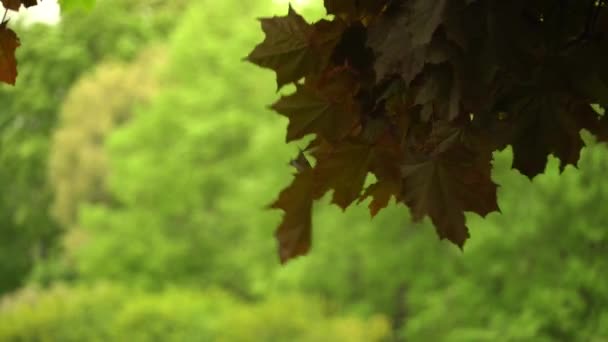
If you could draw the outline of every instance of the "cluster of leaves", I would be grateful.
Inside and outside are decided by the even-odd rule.
[[[370,210],[372,215],[387,206],[392,197],[409,207],[415,221],[430,216],[440,238],[446,238],[462,248],[469,235],[463,212],[473,212],[483,216],[498,209],[495,183],[491,180],[492,152],[511,145],[514,153],[513,167],[530,178],[543,173],[549,153],[559,158],[561,171],[567,165],[576,165],[583,145],[579,132],[584,128],[603,141],[608,140],[608,120],[593,109],[589,104],[608,105],[608,13],[601,13],[606,1],[512,0],[325,0],[324,5],[330,17],[311,24],[290,7],[287,15],[260,19],[266,38],[246,57],[249,61],[276,72],[278,88],[294,83],[296,91],[280,98],[271,108],[289,119],[286,142],[298,140],[312,133],[316,137],[292,163],[297,169],[293,182],[282,191],[271,207],[285,210],[284,218],[276,233],[281,262],[308,252],[311,242],[311,214],[313,202],[333,189],[333,202],[342,208],[371,197]],[[376,182],[365,188],[368,173],[375,175]]]

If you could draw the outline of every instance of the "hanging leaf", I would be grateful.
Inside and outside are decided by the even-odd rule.
[[[323,20],[311,25],[290,6],[287,16],[260,19],[262,28],[266,36],[265,40],[261,43],[248,55],[247,60],[262,67],[271,69],[276,72],[278,89],[288,83],[295,82],[306,76],[320,71],[326,66],[334,47],[338,42],[344,27],[340,21],[329,21]]]
[[[605,121],[601,121],[601,117],[586,103],[569,99],[565,95],[557,94],[553,96],[531,98],[516,116],[517,123],[512,143],[514,156],[513,167],[531,179],[544,171],[548,155],[553,153],[560,161],[560,170],[564,169],[566,165],[577,165],[581,150],[584,144],[579,132],[583,129],[587,129],[605,142],[608,126]]]
[[[0,81],[14,85],[17,77],[17,63],[15,57],[15,49],[21,45],[15,32],[8,28],[6,22],[0,24]]]
[[[276,209],[280,209],[284,211],[284,215],[282,221],[275,234],[278,241],[278,252],[281,262],[285,262],[298,256],[306,254],[309,250],[311,245],[312,225],[312,208],[313,200],[317,197],[313,197],[313,182],[312,171],[308,163],[302,152],[299,153],[298,159],[303,169],[296,174],[291,184],[282,191],[277,199],[270,207]]]
[[[5,8],[15,11],[18,11],[22,4],[26,7],[29,7],[37,5],[37,0],[2,0],[2,3]]]
[[[330,79],[311,81],[302,85],[298,84],[296,92],[288,96],[284,96],[271,107],[289,119],[286,142],[302,138],[309,134],[317,134],[329,141],[335,141],[344,137],[352,130],[359,118],[359,106],[353,97],[358,91],[355,77],[350,72],[343,70],[338,70]]]
[[[567,165],[576,165],[583,145],[579,132],[585,128],[602,142],[608,142],[608,116],[592,109],[589,104],[608,105],[608,19],[595,15],[606,9],[604,2],[571,1],[556,7],[554,1],[407,0],[384,1],[324,0],[325,9],[334,18],[308,24],[290,8],[288,16],[262,20],[266,40],[254,49],[250,58],[253,62],[276,71],[279,85],[296,82],[296,93],[282,97],[271,108],[289,119],[286,141],[290,142],[312,134],[316,136],[307,151],[317,159],[307,176],[297,175],[293,187],[303,193],[305,182],[313,193],[302,197],[293,190],[282,193],[284,204],[289,199],[308,210],[308,199],[316,199],[332,189],[334,203],[343,208],[371,197],[369,206],[372,217],[389,204],[391,198],[410,207],[414,219],[430,216],[439,235],[462,247],[469,234],[464,213],[473,212],[482,216],[497,210],[496,187],[490,176],[492,153],[511,145],[514,153],[513,167],[531,178],[544,171],[549,153],[560,159],[562,169]],[[368,173],[375,175],[376,182],[363,189]],[[309,231],[307,216],[302,215],[306,228],[293,231]],[[568,16],[564,15],[562,5],[567,8]]]
[[[465,224],[464,211],[471,211],[483,216],[493,211],[498,211],[496,192],[496,185],[491,179],[490,174],[491,168],[490,155],[477,155],[461,144],[457,143],[449,149],[418,160],[411,157],[402,168],[404,180],[403,191],[404,202],[410,207],[414,220],[419,220],[428,215],[434,224],[440,238],[449,240],[462,248],[469,235],[469,231]]]

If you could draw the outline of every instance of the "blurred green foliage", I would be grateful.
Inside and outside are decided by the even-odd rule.
[[[106,137],[119,126],[125,124],[130,119],[135,108],[149,101],[158,91],[159,85],[154,71],[164,63],[165,53],[160,46],[145,51],[131,64],[112,62],[103,63],[96,67],[92,74],[86,75],[75,83],[61,106],[61,116],[52,138],[49,160],[49,177],[55,196],[51,210],[60,224],[70,227],[77,223],[77,215],[80,203],[110,202],[105,183],[108,171],[107,158],[104,147]],[[91,108],[95,108],[95,115],[91,115]]]
[[[161,4],[144,0],[131,1],[103,0],[87,15],[75,12],[66,15],[58,26],[50,27],[40,24],[28,27],[15,27],[23,44],[17,51],[17,58],[20,62],[19,79],[15,87],[3,86],[0,90],[0,101],[2,108],[0,119],[0,186],[2,190],[0,201],[0,236],[6,237],[0,240],[0,293],[13,289],[21,285],[28,272],[38,260],[44,260],[56,250],[57,237],[62,229],[51,216],[49,209],[53,196],[47,177],[47,164],[49,152],[49,137],[56,124],[62,104],[71,87],[77,79],[103,60],[130,60],[148,43],[161,40],[168,35],[186,1],[173,1],[169,4]]]
[[[262,38],[253,18],[285,12],[286,3],[223,1],[176,2],[100,0],[90,13],[72,12],[57,27],[20,27],[22,42],[18,86],[0,88],[1,117],[0,174],[0,293],[6,292],[0,303],[0,341],[584,341],[608,340],[608,233],[608,217],[602,205],[608,195],[608,186],[601,181],[608,169],[608,151],[589,140],[578,170],[568,167],[561,176],[552,160],[547,173],[531,181],[509,169],[511,158],[509,150],[496,155],[494,178],[502,185],[499,196],[502,212],[483,220],[470,214],[471,238],[463,252],[437,238],[429,223],[411,224],[403,206],[394,205],[371,220],[364,203],[345,212],[324,202],[315,209],[315,232],[312,253],[280,268],[272,235],[281,213],[264,209],[289,179],[289,159],[296,155],[298,146],[284,145],[285,120],[265,109],[276,97],[272,75],[239,60]],[[319,6],[304,9],[309,16],[320,16]],[[29,284],[15,293],[7,293],[22,285],[27,278]]]
[[[245,303],[220,290],[196,291],[172,289],[157,293],[145,293],[114,285],[100,284],[93,287],[57,287],[41,292],[31,288],[23,290],[0,305],[0,341],[56,341],[69,342],[92,341],[252,341],[320,341],[324,340],[339,341],[379,341],[389,335],[389,323],[380,317],[364,320],[353,317],[336,317],[327,313],[321,301],[297,296],[282,296],[258,303]]]

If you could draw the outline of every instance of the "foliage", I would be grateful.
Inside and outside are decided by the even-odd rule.
[[[277,231],[280,258],[283,262],[309,251],[311,240],[311,204],[332,189],[334,203],[344,209],[355,201],[372,196],[371,211],[373,215],[386,206],[392,197],[410,208],[414,221],[430,216],[440,238],[446,238],[461,247],[469,236],[464,213],[473,212],[483,216],[498,210],[495,185],[490,176],[492,152],[511,145],[514,155],[512,167],[531,178],[543,172],[549,154],[560,158],[560,168],[577,163],[583,143],[579,135],[581,129],[589,130],[602,141],[608,140],[608,120],[591,109],[590,104],[608,105],[608,69],[605,62],[608,55],[608,17],[598,15],[607,6],[604,1],[550,1],[438,0],[346,1],[324,0],[325,8],[334,17],[309,24],[291,6],[287,15],[260,19],[266,38],[246,57],[250,62],[275,71],[278,89],[287,84],[296,84],[295,92],[282,96],[271,108],[289,119],[287,143],[314,134],[315,138],[298,158],[298,170],[292,182],[279,196],[273,207],[285,210],[284,219]],[[368,172],[375,176],[376,182],[364,188]],[[306,157],[314,157],[314,166],[307,161]]]
[[[57,27],[21,27],[15,20],[9,23],[24,43],[17,51],[19,74],[16,86],[0,86],[2,128],[0,147],[0,292],[0,340],[50,341],[265,340],[290,341],[406,341],[606,341],[608,294],[605,280],[607,241],[606,216],[602,206],[608,193],[600,180],[605,174],[608,150],[583,134],[588,147],[581,152],[580,171],[568,165],[561,174],[556,157],[533,181],[511,169],[514,148],[493,155],[491,179],[502,185],[497,192],[502,215],[493,212],[483,219],[467,212],[465,221],[474,231],[463,254],[452,243],[433,241],[430,219],[412,225],[403,201],[393,205],[392,184],[367,175],[366,165],[383,170],[382,160],[394,156],[390,138],[381,140],[374,150],[350,140],[339,149],[325,150],[334,140],[306,149],[311,137],[301,130],[306,121],[287,120],[260,109],[273,98],[272,75],[238,60],[264,33],[248,29],[257,15],[268,16],[279,10],[268,3],[229,1],[164,2],[104,0],[84,16],[84,12],[67,13]],[[282,268],[273,259],[272,227],[281,221],[280,211],[262,210],[290,180],[289,169],[295,166],[305,176],[297,189],[319,197],[317,202],[278,201],[274,206],[298,205],[311,210],[313,253]],[[323,120],[320,129],[331,133],[334,122],[326,119],[349,108],[363,112],[355,100],[339,95],[337,86],[353,86],[352,70],[346,68],[333,83],[323,83],[325,93],[304,86],[286,84],[274,108],[302,119]],[[293,1],[295,10],[309,20],[323,17],[322,8]],[[312,97],[332,95],[330,106],[314,102],[315,114],[291,107],[290,100],[305,106]],[[337,195],[317,193],[320,184],[308,179],[313,171],[339,188]],[[366,30],[373,25],[373,2],[359,0],[362,26]],[[323,48],[332,43],[331,22],[326,18],[321,35],[313,39]],[[299,150],[281,142],[284,128],[304,151],[290,165],[285,162]],[[438,160],[441,173],[468,175],[466,170],[452,165],[449,158]],[[353,11],[348,2],[325,2],[332,13]],[[432,188],[424,172],[431,165],[423,164],[409,175]],[[51,218],[50,205],[65,214],[60,225]],[[359,204],[344,212],[330,201],[345,205],[354,197]],[[394,99],[383,104],[395,111],[405,104]],[[13,294],[5,293],[23,283],[27,278],[30,285]],[[300,33],[310,33],[308,24],[299,22]],[[293,248],[306,248],[295,236]],[[149,66],[168,57],[162,68]],[[413,196],[410,204],[425,206]],[[80,156],[81,164],[66,156]],[[438,197],[422,198],[436,204]],[[302,64],[314,70],[319,64]],[[426,189],[415,187],[418,196]]]
[[[288,169],[278,156],[287,157],[289,148],[276,148],[277,141],[272,139],[281,128],[269,115],[243,115],[253,112],[269,99],[268,90],[258,84],[264,73],[247,72],[247,65],[223,58],[222,53],[244,53],[247,45],[257,40],[257,33],[245,29],[251,12],[264,10],[263,6],[238,4],[252,10],[230,19],[233,24],[227,26],[228,19],[220,15],[236,6],[234,2],[223,2],[212,8],[204,9],[205,4],[193,4],[172,36],[168,49],[170,54],[166,69],[159,71],[164,82],[158,95],[148,104],[139,108],[131,121],[110,133],[104,147],[109,171],[104,181],[110,201],[86,201],[79,203],[80,211],[76,225],[81,227],[85,237],[76,239],[71,250],[76,274],[84,281],[110,280],[150,288],[162,288],[170,284],[201,286],[211,283],[219,284],[240,295],[251,296],[264,280],[259,273],[267,273],[272,261],[268,243],[264,242],[265,226],[274,224],[274,215],[268,215],[255,222],[264,204],[265,187],[277,181],[272,173],[273,165]],[[234,200],[252,188],[254,183],[257,197],[251,197],[252,206],[234,205]],[[273,150],[274,164],[259,163],[260,150]],[[197,39],[203,29],[206,33],[206,43],[193,46],[190,41]],[[229,42],[222,38],[227,35],[233,37]],[[251,260],[251,265],[244,264],[241,260]],[[232,80],[229,87],[224,83],[228,79]],[[129,68],[145,67],[133,64]],[[269,182],[259,182],[262,176]]]
[[[343,214],[335,207],[318,206],[313,221],[322,225],[315,233],[315,252],[287,267],[299,275],[287,287],[294,291],[319,294],[332,301],[335,309],[365,315],[380,313],[390,317],[396,340],[429,341],[481,341],[490,340],[521,341],[526,340],[550,341],[563,340],[602,341],[608,336],[605,326],[608,288],[603,280],[608,242],[606,230],[606,215],[601,204],[608,194],[608,189],[594,181],[604,174],[608,160],[608,148],[589,142],[589,146],[582,151],[579,171],[569,166],[560,175],[558,159],[552,158],[544,174],[536,177],[532,183],[523,175],[507,170],[513,158],[510,150],[495,154],[493,177],[502,184],[499,201],[503,214],[490,214],[486,219],[467,214],[471,228],[479,230],[471,239],[465,253],[461,253],[450,244],[433,242],[426,221],[422,227],[407,227],[407,216],[399,218],[400,207],[392,206],[377,215],[372,224],[366,222],[364,208],[356,207]]]
[[[67,12],[79,10],[91,10],[94,5],[95,5],[96,1],[97,0],[59,0],[60,7],[63,12]]]
[[[569,166],[560,176],[559,160],[551,158],[545,174],[535,178],[532,185],[523,176],[510,173],[497,174],[497,179],[508,185],[501,192],[501,205],[505,215],[493,215],[483,223],[479,218],[470,220],[473,226],[485,224],[478,238],[472,240],[464,260],[457,260],[459,266],[448,286],[431,291],[412,293],[410,300],[413,314],[404,330],[405,336],[414,340],[436,340],[455,341],[466,340],[553,341],[560,340],[601,341],[608,337],[606,326],[608,295],[608,287],[602,276],[608,264],[605,257],[608,241],[605,229],[607,222],[601,203],[608,194],[608,188],[596,182],[605,172],[608,163],[606,146],[595,145],[582,151],[579,171]],[[445,306],[450,308],[449,318],[445,314]],[[526,199],[522,202],[522,193],[526,194]]]
[[[86,16],[79,14],[66,14],[57,26],[34,25],[27,27],[20,26],[18,22],[11,22],[25,44],[17,50],[17,60],[21,61],[17,85],[0,87],[0,101],[2,108],[0,115],[0,185],[2,192],[0,199],[0,276],[0,293],[17,288],[27,276],[30,269],[40,260],[46,259],[56,251],[57,238],[61,228],[50,215],[48,210],[54,196],[48,181],[47,163],[50,135],[56,124],[63,100],[76,80],[101,60],[131,60],[143,46],[166,35],[176,19],[174,15],[182,6],[178,0],[170,5],[155,5],[145,0],[125,2],[120,0],[103,0]],[[158,16],[147,12],[151,8],[163,9]]]
[[[69,288],[58,286],[44,292],[33,289],[26,289],[5,299],[0,307],[0,339],[8,341],[108,341],[249,341],[253,338],[266,341],[286,341],[296,337],[296,341],[316,341],[328,339],[338,341],[379,341],[388,334],[388,327],[381,316],[366,321],[352,317],[338,318],[324,312],[322,303],[314,299],[294,296],[278,297],[268,301],[256,303],[242,302],[218,290],[196,291],[181,289],[169,290],[157,293],[139,292],[122,287],[109,285],[99,285],[90,288],[82,287]]]
[[[68,227],[76,223],[78,206],[83,203],[110,202],[105,183],[108,171],[107,158],[104,151],[105,138],[118,126],[125,124],[131,117],[135,109],[149,101],[158,90],[155,70],[163,63],[163,52],[159,47],[146,51],[130,64],[107,63],[97,66],[93,73],[79,79],[67,95],[61,111],[59,126],[55,129],[51,143],[51,153],[49,159],[49,173],[55,196],[52,211],[60,223]],[[95,108],[95,116],[90,113],[90,108]]]

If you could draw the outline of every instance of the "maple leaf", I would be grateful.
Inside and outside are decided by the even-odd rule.
[[[426,0],[413,0],[407,3],[410,5],[407,11],[408,15],[407,25],[407,29],[411,36],[411,42],[414,47],[429,44],[436,30],[443,23],[448,8],[448,4],[454,1],[444,0],[436,0],[432,1]]]
[[[368,173],[373,173],[381,184],[375,188],[381,187],[385,192],[389,190],[386,186],[390,183],[386,180],[391,180],[390,184],[397,185],[390,191],[394,194],[398,194],[400,189],[398,184],[400,180],[399,169],[400,159],[397,143],[390,139],[381,138],[373,142],[357,139],[344,140],[334,145],[319,141],[311,151],[317,162],[314,168],[315,183],[317,194],[320,196],[330,189],[333,189],[332,203],[336,204],[344,210],[356,200],[360,202],[368,196],[373,196],[373,206],[379,205],[384,201],[380,197],[385,195],[376,189],[369,189],[362,197],[361,193]]]
[[[387,2],[386,0],[324,0],[324,5],[328,14],[338,15],[338,16],[354,18],[367,15],[373,15],[378,13],[386,6]]]
[[[426,47],[414,47],[409,31],[409,13],[403,9],[392,11],[393,13],[387,14],[373,22],[368,29],[368,37],[367,44],[374,51],[376,58],[374,65],[377,80],[381,80],[392,74],[400,74],[407,85],[421,72],[425,64],[426,58]]]
[[[347,71],[339,71],[327,80],[309,80],[303,85],[297,84],[296,92],[290,95],[281,97],[271,108],[289,119],[286,141],[292,141],[303,137],[308,134],[317,134],[329,141],[335,141],[344,137],[352,130],[359,117],[359,107],[354,97],[358,89],[354,75]]]
[[[545,170],[548,154],[554,154],[560,161],[560,170],[564,169],[566,165],[576,166],[580,156],[580,151],[584,144],[579,132],[585,128],[600,138],[605,137],[608,126],[606,122],[601,120],[601,116],[594,111],[587,103],[571,99],[564,94],[556,94],[551,96],[531,98],[521,107],[520,111],[514,114],[515,127],[511,144],[514,150],[513,167],[531,179]]]
[[[422,114],[422,119],[427,122],[430,118],[430,114],[435,114],[436,118],[442,120],[448,119],[453,121],[460,113],[461,85],[454,69],[444,64],[440,66],[432,68],[425,73],[420,85],[417,90],[417,94],[415,100],[415,104],[423,106]]]
[[[462,248],[469,234],[465,221],[464,211],[471,211],[483,216],[493,211],[498,211],[496,192],[496,185],[491,179],[491,154],[477,154],[456,140],[446,145],[438,145],[434,152],[427,156],[417,156],[413,151],[402,167],[403,183],[403,201],[410,207],[414,221],[420,220],[425,216],[429,216],[434,224],[440,238],[446,238]],[[453,135],[448,140],[455,139]]]
[[[312,170],[308,167],[297,173],[290,185],[281,191],[278,198],[270,207],[276,209],[281,209],[285,212],[282,221],[275,233],[278,243],[278,253],[282,263],[298,256],[305,255],[309,250],[311,246],[312,226],[312,205],[315,198],[313,195],[313,177]]]
[[[322,20],[312,25],[306,22],[302,16],[296,13],[290,5],[286,16],[259,19],[266,38],[245,58],[251,62],[262,67],[271,69],[276,72],[278,89],[286,84],[297,81],[307,75],[320,71],[327,65],[335,46],[339,41],[345,26],[339,21],[332,21]]]
[[[400,169],[402,162],[403,153],[401,147],[401,137],[394,137],[390,130],[381,135],[375,141],[373,145],[373,158],[370,163],[369,170],[376,177],[376,182],[368,186],[360,197],[357,203],[360,203],[371,196],[372,199],[368,206],[372,217],[376,216],[379,211],[387,206],[393,196],[397,201],[401,201],[402,183],[402,179]],[[405,122],[399,122],[396,124],[410,124]]]
[[[0,24],[0,81],[14,85],[16,80],[17,72],[17,63],[15,57],[15,49],[20,46],[20,42],[14,31],[6,27],[6,22]]]
[[[334,190],[332,201],[344,210],[354,201],[359,198],[366,178],[374,159],[374,147],[368,144],[355,142],[342,142],[334,147],[328,144],[322,145],[325,147],[314,149],[313,156],[317,159],[317,163],[314,169],[316,178],[321,180],[326,188],[330,188]]]
[[[409,206],[416,221],[429,215],[441,237],[462,246],[469,235],[463,212],[470,211],[483,215],[497,210],[496,187],[490,176],[492,152],[512,144],[514,153],[513,167],[530,177],[543,171],[549,153],[561,159],[561,168],[576,164],[583,144],[579,131],[586,128],[601,141],[608,141],[608,116],[595,113],[588,104],[593,103],[605,107],[608,103],[608,45],[603,37],[608,31],[608,20],[602,16],[589,26],[589,5],[599,13],[601,2],[568,2],[568,19],[548,1],[408,0],[323,0],[336,28],[321,22],[311,25],[291,11],[287,17],[267,19],[297,27],[301,34],[293,37],[299,51],[285,50],[295,58],[276,57],[277,67],[278,80],[289,82],[304,77],[305,81],[296,85],[296,92],[277,101],[272,108],[289,119],[286,141],[291,141],[314,133],[316,137],[308,148],[317,161],[306,181],[312,189],[312,199],[333,189],[333,202],[343,208],[371,197],[369,206],[372,216],[387,205],[393,197]],[[314,57],[309,43],[318,40],[309,33],[327,25],[329,34],[319,34],[328,46]],[[265,29],[267,43],[291,39],[288,30]],[[371,172],[378,180],[363,190],[366,177]],[[309,170],[309,163],[291,162],[301,169]],[[387,137],[393,141],[385,145],[380,141]]]
[[[358,202],[359,204],[369,197],[373,198],[368,206],[371,216],[374,217],[378,214],[378,212],[388,206],[391,198],[393,197],[398,201],[400,201],[402,189],[402,184],[400,179],[381,179],[367,187],[361,196]]]
[[[37,5],[37,0],[2,0],[2,3],[4,7],[11,10],[18,11],[22,3],[25,7],[29,7]]]

